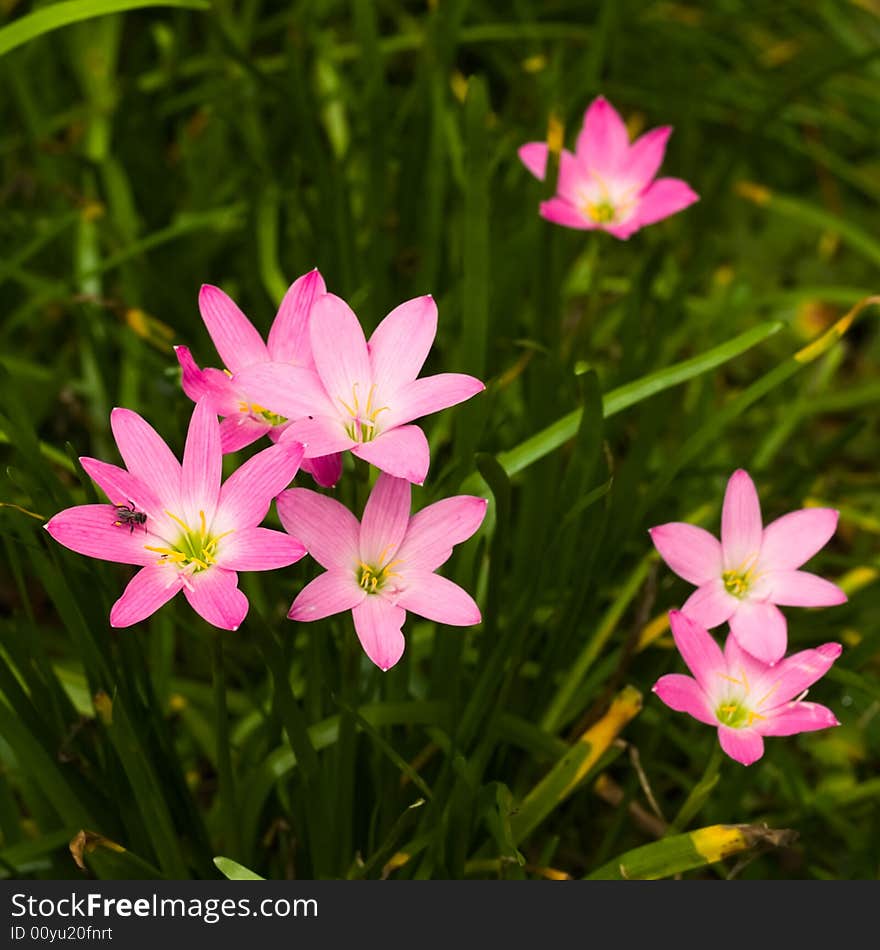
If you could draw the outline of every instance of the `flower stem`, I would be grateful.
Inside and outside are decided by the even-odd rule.
[[[226,684],[222,632],[217,632],[213,637],[213,690],[216,725],[216,750],[220,807],[225,834],[225,846],[229,854],[239,855],[239,831],[238,812],[236,804],[236,793],[232,763],[227,704],[226,699]]]
[[[683,831],[704,805],[713,789],[720,779],[720,770],[723,754],[720,745],[715,742],[702,777],[692,789],[677,815],[667,829],[667,836]]]

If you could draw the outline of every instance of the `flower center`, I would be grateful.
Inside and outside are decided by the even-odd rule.
[[[288,421],[287,417],[274,413],[267,409],[255,403],[240,402],[240,411],[249,414],[259,420],[274,426],[282,425]]]
[[[372,441],[378,434],[377,418],[380,413],[389,410],[389,406],[374,407],[375,385],[370,386],[365,405],[361,406],[361,398],[358,393],[359,383],[354,383],[352,387],[352,395],[349,403],[340,397],[339,401],[350,418],[344,424],[345,432],[353,441],[362,443]]]
[[[359,561],[358,582],[360,587],[369,594],[376,594],[384,587],[389,578],[399,576],[396,571],[390,570],[400,561],[391,561],[383,567],[378,567]]]
[[[606,224],[611,223],[615,219],[617,212],[615,207],[608,199],[604,199],[593,204],[588,202],[585,209],[588,216],[595,222],[599,224]]]
[[[716,709],[716,716],[719,722],[731,728],[739,729],[751,727],[756,720],[762,720],[766,717],[749,708],[741,698],[731,697],[722,702]]]
[[[193,529],[182,520],[167,510],[165,513],[177,523],[183,532],[173,546],[163,547],[145,545],[145,549],[160,554],[160,561],[171,564],[191,573],[195,573],[208,569],[216,560],[218,541],[232,533],[232,530],[216,535],[209,534],[204,511],[199,511],[200,523],[198,528]]]

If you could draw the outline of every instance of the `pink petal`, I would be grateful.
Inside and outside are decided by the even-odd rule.
[[[561,198],[555,197],[540,203],[540,215],[547,220],[560,225],[581,230],[594,230],[599,226],[574,206]]]
[[[785,617],[773,604],[763,601],[751,601],[747,599],[741,601],[729,620],[731,633],[738,641],[741,647],[756,658],[769,665],[775,664],[783,657],[787,644],[787,628]]]
[[[405,643],[401,630],[406,614],[403,608],[394,605],[381,596],[367,596],[352,612],[356,631],[362,646],[370,660],[385,672],[395,665],[403,654]]]
[[[294,441],[282,441],[261,451],[250,458],[231,474],[222,487],[214,527],[218,534],[228,530],[248,528],[257,525],[265,518],[272,500],[292,481],[299,467],[303,450],[301,444]]]
[[[90,477],[104,492],[113,506],[121,505],[132,506],[136,509],[149,515],[151,519],[158,520],[164,523],[167,519],[163,511],[163,506],[153,490],[140,479],[120,467],[92,458],[82,456],[79,460]]]
[[[556,196],[576,208],[580,208],[584,201],[586,192],[593,190],[595,184],[592,178],[571,152],[564,151],[560,154],[559,169],[556,192]]]
[[[627,240],[643,226],[634,215],[623,223],[618,225],[601,225],[603,230],[620,240]]]
[[[111,428],[121,455],[129,472],[154,490],[157,496],[167,508],[174,509],[180,507],[181,485],[181,467],[177,459],[155,430],[137,413],[121,408],[114,408],[111,413]]]
[[[483,522],[488,504],[486,499],[473,496],[458,496],[439,501],[416,513],[410,520],[405,536],[397,553],[397,557],[406,567],[426,571],[433,571],[446,562],[452,553],[453,546],[470,538]]]
[[[281,492],[276,501],[279,518],[286,531],[304,544],[311,556],[326,569],[340,571],[353,575],[360,559],[359,548],[360,525],[355,516],[343,505],[334,499],[307,489],[296,488]]]
[[[679,674],[669,674],[662,677],[655,683],[653,690],[664,703],[675,711],[684,712],[701,722],[711,725],[717,725],[717,719],[710,707],[706,695],[695,679],[691,677]]]
[[[392,476],[405,479],[414,484],[423,484],[429,467],[430,453],[427,441],[421,429],[414,425],[405,425],[382,433],[373,441],[356,445],[351,449],[352,453]]]
[[[236,414],[240,408],[240,399],[235,386],[229,376],[220,370],[210,368],[202,370],[196,364],[188,348],[184,346],[176,346],[174,350],[182,370],[182,387],[186,395],[195,402],[202,398],[208,398],[215,412],[220,415]]]
[[[757,723],[756,727],[764,736],[788,736],[803,732],[814,731],[836,726],[840,724],[833,712],[821,704],[803,701],[789,704],[774,711],[763,720]]]
[[[672,522],[652,528],[649,533],[654,544],[663,559],[674,572],[689,582],[698,586],[720,577],[722,570],[721,546],[717,539],[706,530],[686,523]]]
[[[129,526],[113,524],[118,518],[116,510],[112,505],[94,504],[68,508],[53,516],[45,525],[46,530],[57,541],[74,552],[104,560],[127,564],[146,565],[156,562],[157,555],[146,550],[144,544],[155,544],[155,539],[144,530],[144,526],[135,526],[133,532]]]
[[[220,421],[220,430],[221,450],[224,455],[237,451],[251,444],[262,436],[270,433],[273,428],[271,424],[259,421],[246,412],[238,412],[234,415],[230,415]]]
[[[453,373],[445,373],[415,380],[403,386],[397,393],[390,411],[386,416],[380,416],[379,421],[384,428],[391,429],[462,402],[485,390],[485,385],[479,380],[469,375]]]
[[[335,410],[318,376],[314,371],[287,363],[275,362],[265,362],[243,369],[235,378],[235,383],[246,396],[250,403],[255,404],[287,418],[295,420],[314,415],[336,415]]]
[[[343,457],[341,453],[333,453],[328,455],[320,456],[310,459],[304,459],[301,465],[302,470],[310,474],[318,485],[327,488],[335,486],[342,474],[343,462]]]
[[[225,366],[234,374],[245,367],[268,359],[268,351],[258,331],[230,297],[216,286],[202,285],[199,296],[199,306],[202,317],[213,342]]]
[[[302,558],[306,553],[305,547],[297,540],[286,533],[261,527],[251,527],[239,530],[222,539],[216,563],[224,569],[234,571],[253,571],[272,570],[289,566]]]
[[[189,575],[184,584],[184,595],[194,610],[209,623],[219,628],[229,630],[237,630],[248,611],[248,602],[246,597],[238,588],[238,577],[234,571],[213,566],[208,569]]]
[[[650,225],[680,211],[699,200],[699,196],[694,192],[686,182],[676,178],[661,178],[653,182],[641,196],[635,215],[640,227]]]
[[[438,316],[436,302],[428,295],[409,300],[399,305],[386,316],[373,333],[368,344],[373,381],[376,385],[377,395],[384,399],[393,397],[402,387],[412,383],[418,375],[427,357],[436,335]]]
[[[191,418],[185,445],[182,469],[181,492],[185,521],[192,527],[198,526],[203,511],[206,522],[210,525],[214,515],[219,496],[222,473],[222,454],[218,419],[208,400],[203,398],[196,405]]]
[[[778,679],[776,672],[782,664],[773,667],[756,658],[744,650],[733,635],[729,634],[726,639],[724,651],[728,674],[745,685],[751,702],[760,704],[767,694]],[[789,695],[782,698],[787,701]]]
[[[403,608],[427,619],[448,625],[465,626],[481,623],[481,616],[479,608],[471,596],[457,584],[442,576],[428,571],[406,570],[402,578],[403,590],[393,600]]]
[[[365,505],[360,529],[359,548],[361,561],[376,567],[380,567],[395,559],[396,554],[408,527],[411,504],[411,486],[408,481],[381,473],[378,478]]]
[[[342,612],[354,609],[368,597],[365,591],[359,587],[353,572],[330,570],[320,575],[309,583],[296,597],[288,613],[289,619],[305,622],[318,620]]]
[[[310,337],[316,369],[326,392],[338,413],[348,413],[347,407],[355,409],[355,401],[362,410],[368,401],[373,380],[367,345],[360,323],[350,307],[340,298],[332,294],[325,294],[314,303],[310,324]]]
[[[620,173],[620,177],[640,186],[644,186],[654,179],[663,161],[668,140],[672,130],[672,126],[663,126],[651,130],[641,136],[632,144],[623,163]]]
[[[755,729],[735,729],[719,724],[718,731],[719,740],[723,750],[727,755],[745,766],[751,765],[762,757],[764,750],[763,738]]]
[[[306,458],[311,459],[334,455],[354,447],[358,444],[345,432],[342,422],[337,416],[316,415],[312,417],[295,421],[288,428],[289,437],[303,444]]]
[[[700,686],[707,695],[713,695],[718,679],[718,673],[726,673],[726,666],[722,652],[712,636],[701,626],[680,611],[669,611],[669,618],[674,640],[682,658]]]
[[[815,607],[838,605],[847,602],[847,596],[838,586],[831,582],[811,573],[797,570],[770,571],[764,577],[769,593],[768,599],[777,604],[792,606]]]
[[[762,534],[762,522],[760,504],[755,486],[748,473],[741,469],[734,472],[727,483],[722,512],[721,540],[725,568],[744,572],[755,564],[761,548]]]
[[[148,617],[173,597],[181,588],[183,584],[181,573],[172,566],[164,563],[155,563],[141,569],[129,582],[122,595],[113,605],[110,615],[110,626],[117,628],[128,627]]]
[[[617,112],[604,97],[600,96],[593,101],[585,113],[583,128],[577,139],[576,150],[578,161],[586,168],[604,177],[616,176],[627,157],[629,152],[629,138],[625,124]]]
[[[820,551],[835,533],[838,521],[838,511],[826,508],[809,508],[791,512],[770,523],[764,531],[762,543],[760,565],[764,570],[795,570]]]
[[[807,689],[824,676],[843,651],[839,643],[827,643],[817,648],[801,651],[782,660],[773,667],[765,668],[765,674],[760,683],[752,691],[763,708],[770,709],[787,704],[792,699],[799,696]]]
[[[543,181],[545,177],[548,154],[548,147],[546,142],[534,142],[527,143],[520,147],[518,151],[518,156],[530,173],[536,178]]]
[[[315,269],[295,280],[289,288],[282,301],[268,336],[267,346],[269,357],[273,361],[294,363],[298,365],[310,368],[313,364],[309,334],[309,319],[312,306],[315,300],[326,292],[326,286],[319,271]]]
[[[727,592],[721,579],[717,578],[700,587],[693,592],[682,607],[682,612],[697,623],[707,629],[711,629],[728,620],[741,602],[734,596]]]

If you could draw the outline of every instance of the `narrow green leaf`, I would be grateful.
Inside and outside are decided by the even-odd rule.
[[[214,864],[227,879],[232,880],[266,880],[264,878],[240,864],[231,859],[221,856],[217,856],[213,858]]]

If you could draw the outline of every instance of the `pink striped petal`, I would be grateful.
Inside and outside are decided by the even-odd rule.
[[[714,536],[702,528],[685,523],[673,522],[651,528],[649,533],[654,544],[663,559],[674,572],[687,581],[698,586],[720,577],[722,570],[721,545]]]
[[[238,588],[238,575],[233,571],[214,566],[190,575],[186,578],[183,588],[185,596],[191,607],[207,622],[219,628],[229,630],[237,630],[246,616],[249,604],[246,597]]]
[[[629,137],[624,123],[619,114],[604,97],[600,96],[591,103],[585,114],[583,127],[577,139],[576,150],[578,161],[586,168],[604,177],[616,176],[628,156],[629,148]]]
[[[246,395],[249,402],[290,419],[296,420],[315,415],[336,415],[335,411],[318,376],[314,371],[287,363],[275,362],[266,362],[248,367],[235,376],[235,384]]]
[[[435,301],[429,294],[403,302],[387,315],[372,334],[368,346],[373,380],[380,403],[387,399],[392,399],[401,388],[413,383],[425,362],[436,335],[438,315]]]
[[[311,475],[317,484],[324,488],[334,487],[342,475],[343,461],[342,453],[336,453],[303,460],[301,467],[303,471]]]
[[[176,346],[174,350],[182,370],[182,387],[186,395],[195,402],[202,398],[208,398],[217,415],[226,415],[237,413],[240,408],[240,398],[231,378],[220,370],[209,368],[201,370],[195,362],[188,348],[184,346]]]
[[[117,513],[113,505],[94,504],[73,507],[62,511],[55,515],[46,523],[45,528],[54,539],[72,551],[95,558],[126,564],[143,565],[154,563],[158,555],[145,549],[144,543],[153,543],[152,536],[147,534],[143,526],[135,526],[133,532],[128,525],[116,525]]]
[[[722,512],[721,540],[723,552],[724,567],[731,570],[744,571],[754,566],[761,548],[762,534],[762,522],[760,504],[754,483],[746,471],[740,469],[733,473],[727,483]]]
[[[310,555],[323,567],[332,571],[341,571],[353,576],[360,559],[359,548],[360,525],[356,518],[344,505],[332,498],[307,489],[296,488],[281,492],[275,502],[280,520],[286,531],[304,544]]]
[[[408,481],[381,473],[378,478],[366,503],[360,528],[359,548],[360,560],[372,566],[381,567],[396,558],[396,554],[408,527],[411,504],[411,486]]]
[[[836,726],[840,724],[833,712],[821,704],[803,701],[789,704],[776,710],[764,720],[758,722],[756,727],[764,736],[788,736],[804,732],[815,731]]]
[[[206,522],[210,525],[214,515],[219,497],[222,472],[222,454],[218,419],[208,400],[203,398],[196,405],[191,418],[186,439],[182,468],[181,495],[185,521],[192,527],[198,525],[203,511]]]
[[[792,606],[815,607],[838,605],[847,602],[847,596],[838,586],[831,582],[811,573],[797,570],[784,570],[782,571],[772,571],[764,576],[769,592],[769,599],[776,604]]]
[[[81,457],[80,462],[89,476],[102,490],[107,496],[111,504],[115,506],[121,505],[132,506],[137,510],[145,513],[155,520],[166,521],[162,503],[153,490],[140,479],[119,467],[90,457]]]
[[[520,147],[518,151],[518,156],[529,172],[536,178],[543,181],[545,177],[548,154],[548,147],[546,142],[534,142],[527,143]]]
[[[367,596],[352,611],[356,631],[361,644],[370,660],[385,672],[395,665],[403,654],[405,643],[401,630],[406,614],[403,608],[394,605],[380,595]]]
[[[260,335],[251,322],[229,296],[219,288],[206,284],[201,287],[199,298],[199,308],[209,334],[224,364],[233,374],[250,365],[268,360],[268,351]]]
[[[596,223],[568,202],[558,197],[555,197],[540,203],[540,215],[547,220],[560,225],[581,230],[593,230],[599,227]]]
[[[354,609],[368,597],[365,591],[360,588],[353,571],[344,571],[330,570],[320,575],[309,583],[296,597],[288,613],[288,617],[292,620],[304,622],[319,620],[338,613]]]
[[[255,454],[230,475],[221,489],[214,529],[218,533],[230,530],[247,528],[257,525],[265,518],[272,500],[292,481],[299,467],[303,450],[301,444],[294,441],[282,441]]]
[[[764,752],[764,746],[762,736],[754,729],[735,729],[719,724],[718,731],[719,741],[724,752],[731,758],[745,766],[751,765],[762,757]]]
[[[784,615],[770,602],[746,600],[741,601],[729,620],[731,633],[735,636],[742,648],[766,664],[773,665],[783,657],[787,644],[787,625]]]
[[[237,451],[251,444],[263,436],[269,434],[273,428],[271,424],[259,421],[246,412],[238,412],[233,415],[229,415],[220,422],[220,438],[221,450],[224,455]]]
[[[110,625],[115,628],[128,627],[150,616],[173,597],[183,586],[182,574],[172,566],[164,563],[155,563],[141,569],[129,582],[122,595],[113,605],[110,615]]]
[[[427,441],[422,430],[414,425],[406,425],[384,432],[371,442],[357,444],[351,449],[352,453],[392,476],[405,479],[412,483],[422,485],[426,477],[430,461],[430,453]]]
[[[290,437],[303,444],[305,451],[305,458],[312,459],[336,454],[354,448],[357,444],[345,431],[339,418],[335,416],[316,415],[312,417],[298,420],[290,424],[287,431]]]
[[[253,571],[272,570],[289,566],[302,558],[306,553],[305,547],[297,540],[287,533],[261,527],[251,527],[236,531],[221,540],[217,561],[219,567],[232,571]]]
[[[267,346],[269,357],[273,361],[288,362],[309,368],[313,365],[309,332],[309,319],[312,306],[315,300],[326,292],[326,286],[319,271],[315,269],[295,280],[289,288],[282,301],[268,336]]]
[[[417,379],[403,386],[397,393],[388,416],[380,417],[381,424],[387,429],[391,429],[462,402],[485,390],[485,385],[478,379],[469,375],[453,373],[446,373]]]
[[[708,696],[712,696],[717,686],[718,674],[727,671],[722,652],[712,636],[701,626],[681,612],[673,610],[669,612],[670,625],[675,643],[685,663],[702,689]]]
[[[834,534],[838,523],[838,511],[826,508],[809,508],[791,512],[770,523],[764,530],[761,550],[760,567],[765,570],[793,570],[798,568],[823,548]]]
[[[473,496],[459,496],[439,501],[416,513],[411,519],[396,557],[407,567],[425,571],[433,571],[446,562],[452,553],[453,546],[470,538],[482,524],[488,505],[487,499]]]
[[[181,465],[159,435],[143,418],[133,411],[116,407],[111,413],[111,428],[121,455],[129,472],[153,489],[157,496],[168,509],[180,508],[181,488]]]
[[[691,594],[682,607],[682,612],[697,623],[707,629],[711,629],[728,620],[740,604],[739,600],[727,592],[721,579],[717,578],[700,587]]]
[[[694,192],[686,182],[676,178],[661,178],[653,182],[641,196],[636,212],[636,217],[641,227],[655,223],[680,211],[699,200],[699,196]]]
[[[350,307],[340,298],[332,294],[325,294],[314,303],[310,324],[310,338],[316,369],[326,392],[338,413],[348,413],[346,406],[354,410],[356,401],[361,410],[366,407],[372,384],[372,372],[367,345],[360,323]]]
[[[479,607],[470,595],[458,585],[443,576],[428,571],[406,570],[402,578],[403,589],[395,601],[403,608],[427,619],[444,624],[458,626],[467,626],[481,623],[481,616]]]
[[[620,177],[643,187],[654,179],[663,161],[668,140],[672,130],[672,126],[664,126],[650,130],[638,138],[629,149],[620,171]]]
[[[753,686],[753,693],[757,694],[761,693],[759,700],[763,707],[771,709],[783,705],[798,696],[824,676],[843,651],[839,643],[827,643],[817,648],[801,651],[782,660],[774,667],[766,669],[765,675],[759,685]]]
[[[662,677],[654,684],[653,691],[665,704],[675,711],[684,712],[701,722],[711,725],[717,725],[717,719],[710,707],[706,695],[694,678],[680,674],[669,674]]]

